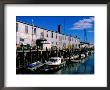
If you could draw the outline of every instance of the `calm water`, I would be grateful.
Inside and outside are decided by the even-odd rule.
[[[84,60],[82,60],[82,63],[74,63],[67,65],[63,68],[55,73],[56,74],[94,74],[94,54],[92,54],[92,55],[88,57]]]

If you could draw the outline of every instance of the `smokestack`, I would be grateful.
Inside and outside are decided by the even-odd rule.
[[[61,25],[58,25],[58,33],[61,33]]]

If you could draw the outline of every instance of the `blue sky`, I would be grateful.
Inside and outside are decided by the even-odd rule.
[[[94,16],[16,16],[16,21],[20,21],[30,24],[32,24],[32,20],[33,18],[33,22],[35,26],[40,26],[38,27],[44,28],[50,30],[57,31],[58,27],[58,25],[61,25],[62,27],[62,33],[68,35],[72,34],[70,35],[73,36],[78,36],[83,43],[84,39],[84,30],[86,30],[87,36],[87,41],[91,43],[94,43]]]

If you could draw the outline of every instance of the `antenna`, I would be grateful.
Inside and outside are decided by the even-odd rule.
[[[86,29],[84,29],[84,42],[87,42],[87,36]]]

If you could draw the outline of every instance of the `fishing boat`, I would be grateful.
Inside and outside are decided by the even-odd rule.
[[[74,54],[73,59],[79,59],[79,55],[77,55],[79,54],[75,55]]]
[[[81,61],[79,55],[77,54],[78,55],[74,55],[70,57],[70,61],[75,63],[79,63]]]
[[[64,58],[58,57],[52,57],[47,61],[46,61],[45,65],[46,63],[46,65],[54,67],[59,66],[62,64],[66,64],[63,62],[66,62],[62,59]]]
[[[67,61],[62,60],[64,59],[60,57],[52,57],[47,61],[45,61],[45,65],[43,66],[41,66],[43,67],[39,69],[42,71],[54,71],[58,70],[62,67],[65,66],[66,62]]]
[[[39,61],[32,63],[27,65],[27,69],[33,71],[37,70],[39,68],[44,65],[44,64]]]

